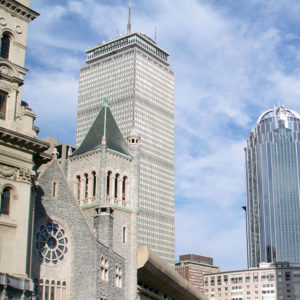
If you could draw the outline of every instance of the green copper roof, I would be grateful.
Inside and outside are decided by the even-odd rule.
[[[106,98],[105,103],[100,110],[93,123],[82,142],[77,149],[73,152],[72,157],[89,152],[99,149],[103,148],[102,142],[104,136],[106,140],[106,147],[111,150],[115,151],[121,154],[125,154],[126,156],[130,156],[127,146],[126,142],[119,129],[109,107]]]

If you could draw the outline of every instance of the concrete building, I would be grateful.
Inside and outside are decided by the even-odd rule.
[[[292,264],[300,264],[300,220],[300,174],[299,170],[300,162],[300,118],[299,114],[289,109],[282,107],[276,107],[261,114],[254,129],[250,133],[245,150],[246,160],[247,192],[246,218],[247,234],[248,267],[257,267],[260,262],[267,262],[286,261]]]
[[[205,279],[206,296],[212,300],[285,300],[287,299],[296,300],[300,299],[300,267],[292,267],[287,263],[261,263],[259,268],[252,268],[245,270],[230,271],[204,275]]]
[[[140,33],[127,34],[108,42],[104,42],[86,51],[87,55],[86,65],[80,69],[76,144],[79,146],[98,111],[103,103],[104,97],[106,93],[110,100],[109,104],[123,135],[127,137],[133,127],[141,136],[140,171],[140,196],[138,206],[139,210],[137,231],[139,243],[147,245],[161,257],[170,263],[174,263],[174,74],[168,62],[169,54],[148,37]]]
[[[204,285],[204,274],[220,272],[220,267],[213,265],[213,258],[194,254],[187,254],[185,255],[179,255],[179,262],[175,262],[175,270],[195,287],[202,292],[205,290]]]
[[[138,249],[138,262],[137,266],[138,282],[138,299],[145,300],[157,299],[158,300],[163,299],[170,300],[174,299],[183,300],[206,300],[207,298],[197,289],[175,271],[173,267],[169,266],[166,262],[150,250],[147,246],[141,245]]]

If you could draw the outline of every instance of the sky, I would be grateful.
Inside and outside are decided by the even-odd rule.
[[[244,149],[249,132],[255,125],[260,113],[281,104],[300,113],[300,2],[291,0],[226,0],[132,0],[132,31],[139,31],[154,39],[156,26],[157,30],[157,44],[171,54],[169,61],[175,73],[175,196],[176,260],[180,254],[192,253],[214,257],[214,263],[224,270],[247,268],[244,206],[246,201],[244,159]],[[37,115],[36,123],[40,128],[39,138],[54,136],[61,142],[75,143],[77,99],[79,71],[85,60],[85,50],[126,32],[128,9],[128,0],[31,0],[31,7],[41,15],[29,25],[26,66],[30,70],[24,79],[23,98]]]

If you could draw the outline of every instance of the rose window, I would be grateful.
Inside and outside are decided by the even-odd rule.
[[[65,236],[65,230],[58,224],[54,222],[49,222],[45,225],[41,225],[37,234],[36,232],[36,247],[39,252],[40,256],[46,264],[53,264],[55,265],[63,260],[68,250],[68,240]]]

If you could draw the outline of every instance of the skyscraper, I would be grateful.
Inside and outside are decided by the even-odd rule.
[[[300,182],[300,118],[299,114],[289,109],[282,107],[276,107],[265,112],[260,116],[254,129],[250,132],[245,151],[246,157],[247,199],[246,213],[247,227],[247,235],[248,267],[254,267],[258,266],[260,262],[289,262],[292,264],[300,264],[300,192],[299,188]]]
[[[105,42],[86,51],[87,55],[86,65],[81,68],[80,72],[76,144],[79,146],[103,102],[104,95],[107,94],[110,107],[123,135],[127,137],[133,128],[141,138],[140,179],[140,192],[137,234],[139,243],[147,245],[159,255],[170,263],[174,263],[174,73],[168,62],[168,53],[162,49],[150,38],[137,32],[124,35],[109,42]]]

